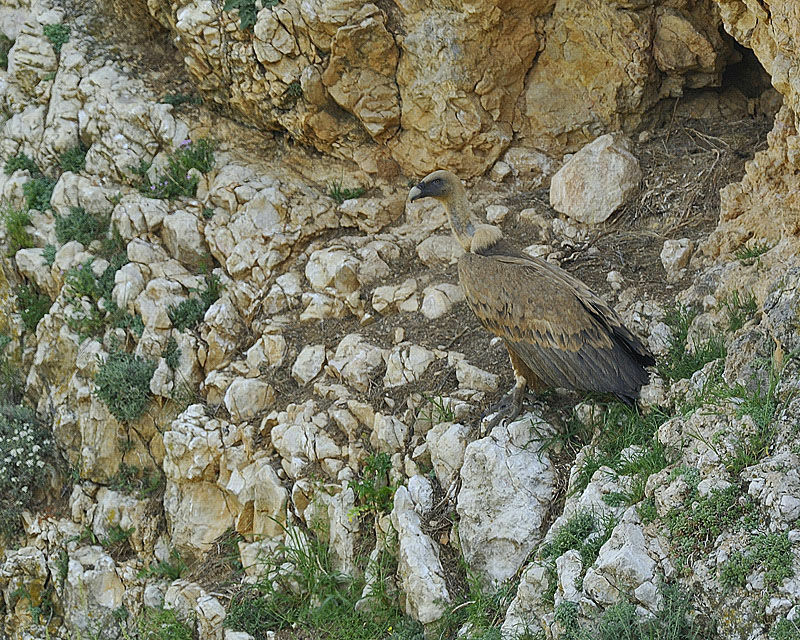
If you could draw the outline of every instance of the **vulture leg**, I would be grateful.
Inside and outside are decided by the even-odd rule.
[[[489,431],[499,424],[502,420],[512,421],[522,413],[527,390],[536,391],[544,388],[543,383],[507,343],[506,343],[515,378],[515,385],[510,392],[501,398],[499,402],[491,406],[485,413],[484,417],[496,412],[496,414],[486,426],[484,431]]]
[[[501,398],[500,401],[491,406],[484,415],[484,417],[495,412],[495,416],[487,424],[484,431],[490,431],[503,420],[512,421],[522,413],[523,405],[525,399],[527,383],[525,378],[515,373],[516,382],[512,390]]]

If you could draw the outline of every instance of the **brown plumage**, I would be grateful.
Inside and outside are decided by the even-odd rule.
[[[456,176],[446,171],[436,171],[425,177],[410,193],[411,201],[426,197],[436,198],[444,205],[454,234],[466,252],[458,263],[459,279],[468,304],[480,321],[489,331],[503,339],[508,350],[517,383],[511,394],[512,409],[504,413],[513,418],[520,413],[526,385],[534,391],[549,387],[610,393],[631,405],[650,376],[645,367],[655,364],[653,357],[637,337],[624,326],[619,316],[584,284],[563,270],[545,261],[526,255],[505,241],[497,227],[480,223],[471,216],[464,187]]]

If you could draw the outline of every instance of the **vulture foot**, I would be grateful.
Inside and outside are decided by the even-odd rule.
[[[516,385],[510,392],[505,395],[496,403],[487,409],[482,418],[482,425],[484,419],[491,414],[495,414],[493,418],[481,429],[482,434],[490,431],[501,422],[510,423],[522,413],[525,400],[527,395],[525,386]]]

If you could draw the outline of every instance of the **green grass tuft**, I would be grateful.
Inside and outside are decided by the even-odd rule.
[[[597,558],[600,548],[609,539],[617,521],[611,517],[601,517],[587,511],[579,511],[572,515],[555,534],[551,541],[541,546],[538,554],[548,570],[548,588],[542,598],[547,602],[552,602],[556,588],[556,579],[555,560],[571,549],[580,552],[583,568],[577,581],[581,582],[585,573],[592,565]],[[580,583],[575,586],[581,588]]]
[[[360,599],[364,584],[363,579],[346,576],[334,570],[326,543],[312,536],[307,536],[294,526],[286,528],[286,542],[264,558],[262,577],[256,585],[246,587],[231,598],[224,624],[227,628],[249,632],[258,640],[266,640],[268,632],[292,629],[290,633],[329,640],[373,640],[380,637],[389,640],[424,640],[421,626],[405,617],[386,591],[386,584],[397,569],[395,562],[386,551],[369,569],[377,576],[365,611],[356,611],[355,604]]]
[[[739,292],[735,290],[726,298],[721,302],[726,312],[729,330],[733,332],[739,329],[751,318],[757,313],[758,309],[757,303],[754,295],[751,291],[745,296],[740,296]]]
[[[667,381],[675,381],[681,379],[688,378],[706,364],[714,360],[725,357],[726,351],[723,337],[718,334],[712,335],[702,342],[689,345],[687,341],[689,329],[697,314],[693,310],[680,306],[669,310],[664,317],[664,322],[672,329],[672,337],[667,355],[657,366],[659,375]]]
[[[168,561],[162,560],[140,571],[137,577],[142,578],[153,577],[165,579],[171,582],[177,580],[187,571],[188,567],[180,554],[176,549],[171,549]]]
[[[574,493],[582,491],[588,484],[596,470],[604,466],[610,467],[622,475],[636,476],[638,480],[630,494],[615,496],[621,503],[634,504],[643,498],[644,483],[648,476],[666,467],[671,461],[669,453],[656,437],[657,430],[670,416],[658,409],[654,409],[644,416],[637,408],[615,402],[607,404],[599,417],[600,421],[598,433],[593,442],[594,450],[586,456],[573,488]],[[623,458],[622,452],[632,446],[642,447],[641,454],[629,458]]]
[[[338,204],[342,204],[345,200],[359,198],[366,192],[366,189],[362,187],[349,188],[343,187],[341,179],[328,184],[328,195]]]
[[[140,617],[136,620],[137,640],[192,640],[195,636],[192,625],[179,619],[177,612],[172,609],[145,607]]]
[[[744,246],[737,250],[735,253],[736,258],[745,265],[749,266],[755,263],[760,257],[762,255],[769,251],[774,246],[764,242],[762,243],[756,243],[749,246]]]
[[[152,181],[148,174],[151,164],[143,162],[137,167],[132,167],[131,171],[139,177],[138,190],[147,197],[159,199],[168,199],[180,197],[195,197],[199,178],[192,170],[196,170],[203,174],[208,172],[214,167],[214,144],[209,140],[200,138],[196,141],[185,140],[178,149],[167,158],[167,167]]]
[[[800,622],[784,618],[775,622],[771,628],[769,634],[770,640],[800,640]]]

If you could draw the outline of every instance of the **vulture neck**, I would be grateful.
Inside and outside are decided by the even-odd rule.
[[[443,201],[451,228],[456,238],[466,252],[483,253],[502,239],[502,232],[495,226],[481,223],[472,215],[467,201],[466,192],[460,182],[447,199]]]

